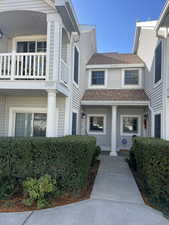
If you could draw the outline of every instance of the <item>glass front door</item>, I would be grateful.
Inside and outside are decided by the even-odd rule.
[[[46,135],[46,128],[47,114],[45,113],[16,113],[15,126],[15,136],[18,137],[32,137],[30,136],[39,137],[45,137]]]

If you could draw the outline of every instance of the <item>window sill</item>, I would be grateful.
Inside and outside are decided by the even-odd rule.
[[[88,131],[88,134],[91,135],[106,135],[106,133],[104,132],[94,132]]]

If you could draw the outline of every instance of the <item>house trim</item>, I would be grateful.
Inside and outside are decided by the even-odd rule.
[[[143,106],[147,106],[149,105],[149,101],[93,101],[95,100],[91,101],[82,100],[81,103],[81,105],[96,105],[94,106],[99,105],[125,105],[130,106],[128,105],[138,106],[136,105]]]
[[[8,132],[8,136],[10,137],[15,135],[15,123],[16,113],[47,113],[47,108],[43,108],[21,107],[10,107],[9,110],[9,121]],[[58,112],[59,114],[58,108],[56,108],[57,116],[57,122],[58,120],[58,116],[59,116]],[[56,129],[58,132],[58,121],[56,125]]]
[[[131,68],[127,69],[122,69],[122,88],[129,89],[141,89],[142,87],[142,69],[140,68]],[[127,71],[131,71],[132,70],[138,70],[138,74],[139,72],[138,77],[139,81],[138,79],[138,85],[126,85],[125,82],[125,72]]]
[[[89,69],[104,69],[119,68],[143,68],[146,66],[143,64],[100,64],[98,65],[87,65],[86,68]]]
[[[130,115],[124,114],[126,115],[121,115],[120,118],[120,135],[123,136],[131,136],[136,135],[140,136],[141,134],[141,115]],[[125,117],[138,118],[138,132],[136,133],[124,133],[123,130],[123,118]]]
[[[97,88],[102,89],[107,88],[108,73],[108,70],[104,69],[100,70],[102,69],[92,69],[94,70],[89,70],[88,77],[88,88],[91,89],[99,89]],[[92,85],[92,72],[94,72],[95,71],[104,71],[104,81],[105,81],[104,85]]]
[[[87,114],[87,133],[91,135],[106,135],[106,128],[107,126],[106,125],[107,117],[105,113],[101,114]],[[93,116],[98,117],[103,117],[103,126],[104,124],[103,128],[103,132],[96,132],[90,131],[90,117],[95,117]]]

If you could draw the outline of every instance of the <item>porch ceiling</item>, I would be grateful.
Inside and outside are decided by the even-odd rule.
[[[0,28],[3,33],[5,38],[10,38],[16,36],[30,35],[41,34],[46,34],[47,32],[47,24],[46,15],[42,13],[27,11],[10,11],[8,12],[0,13]]]

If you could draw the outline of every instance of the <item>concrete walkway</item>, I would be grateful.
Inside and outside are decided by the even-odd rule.
[[[0,225],[168,225],[169,221],[163,217],[161,213],[145,205],[143,201],[127,164],[123,158],[111,158],[107,156],[102,156],[101,164],[95,183],[90,200],[85,201],[61,207],[58,207],[51,209],[25,213],[11,213],[7,214],[3,213],[0,214]]]

